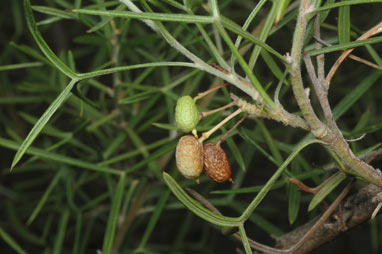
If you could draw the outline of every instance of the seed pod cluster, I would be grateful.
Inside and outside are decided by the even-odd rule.
[[[204,168],[206,175],[216,182],[220,183],[224,182],[228,180],[232,182],[231,173],[231,168],[226,154],[222,148],[218,145],[211,143],[207,143],[203,145],[204,155]]]
[[[198,123],[200,119],[200,115],[194,100],[189,96],[187,95],[188,96],[183,96],[178,99],[177,104],[175,110],[175,116],[176,124],[179,130],[186,132],[192,131],[196,126]]]
[[[204,159],[203,151],[203,147],[195,137],[191,135],[186,135],[181,138],[178,142],[176,149],[176,162],[179,172],[185,177],[189,179],[194,179],[199,177],[203,169],[203,157]]]
[[[214,181],[220,183],[228,181],[233,182],[231,175],[231,168],[226,154],[220,146],[212,143],[207,143],[203,145],[199,143],[198,139],[191,135],[187,135],[180,138],[176,148],[176,163],[179,171],[185,178],[192,179],[197,179],[200,175],[204,168],[206,175]]]

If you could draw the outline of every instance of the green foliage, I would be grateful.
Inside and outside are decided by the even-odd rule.
[[[104,253],[233,253],[238,244],[221,235],[221,231],[240,234],[245,252],[250,253],[251,232],[259,229],[266,236],[279,236],[306,222],[308,216],[317,214],[318,206],[323,200],[331,201],[340,191],[337,187],[354,177],[350,174],[340,173],[333,178],[314,196],[302,192],[287,180],[293,178],[319,185],[334,174],[321,169],[336,162],[345,172],[346,167],[333,152],[325,152],[321,141],[312,138],[309,132],[277,122],[248,117],[221,145],[227,153],[233,172],[234,183],[217,184],[202,175],[199,184],[177,175],[174,150],[181,133],[176,126],[185,131],[208,131],[219,123],[234,107],[201,119],[198,111],[209,111],[231,103],[230,92],[238,95],[267,112],[277,109],[278,101],[290,112],[298,110],[291,86],[286,55],[290,51],[298,8],[293,1],[207,1],[107,1],[53,0],[38,7],[33,0],[0,2],[0,23],[4,35],[0,45],[0,149],[1,154],[0,209],[0,249],[5,252],[26,253],[94,253],[99,249]],[[380,148],[382,122],[381,71],[348,59],[343,63],[334,77],[329,91],[334,117],[347,139],[354,139],[365,133],[366,137],[350,144],[357,157]],[[321,38],[331,44],[316,49],[313,33],[307,32],[305,40],[305,52],[312,58],[323,53],[332,65],[342,50],[356,48],[353,53],[381,67],[381,36],[374,36],[365,40],[355,40],[380,21],[381,1],[349,1],[313,1],[319,8],[308,12],[308,17],[321,13]],[[198,109],[191,97],[182,95],[195,95],[224,82],[234,84],[198,100]],[[380,249],[380,220],[371,225],[371,248],[376,254]],[[237,116],[207,140],[215,142],[238,121]],[[185,191],[187,187],[197,191],[204,199],[198,198]],[[360,4],[372,8],[373,12],[354,8]],[[177,108],[191,104],[192,113]],[[320,108],[312,94],[313,107],[320,113]],[[217,64],[232,74],[213,67],[211,63]],[[208,205],[218,208],[222,214],[212,210]]]
[[[346,174],[342,172],[340,172],[340,173],[328,181],[315,195],[311,201],[308,208],[308,211],[310,211],[316,207],[321,201],[337,187],[340,183],[346,179]]]

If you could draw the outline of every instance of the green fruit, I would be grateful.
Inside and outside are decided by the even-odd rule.
[[[194,130],[200,119],[200,117],[199,112],[193,99],[189,96],[183,96],[178,99],[175,111],[176,126],[182,131],[187,132]]]

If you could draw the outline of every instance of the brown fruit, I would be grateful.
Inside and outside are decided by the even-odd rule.
[[[204,153],[204,167],[206,175],[216,182],[222,183],[228,180],[232,182],[231,173],[231,168],[225,152],[220,146],[212,143],[207,143],[203,145]]]
[[[181,138],[178,142],[176,149],[176,162],[179,172],[185,177],[189,179],[194,179],[199,177],[203,169],[203,147],[195,137],[191,135],[186,135]]]

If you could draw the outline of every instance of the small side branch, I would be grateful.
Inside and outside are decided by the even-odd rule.
[[[316,76],[313,64],[309,55],[308,54],[304,54],[304,60],[306,68],[307,68],[308,74],[313,84],[315,92],[317,96],[322,109],[326,120],[330,128],[331,127],[335,127],[335,123],[333,115],[329,104],[328,97],[328,92],[327,88]]]
[[[255,117],[259,117],[263,118],[270,119],[281,122],[285,125],[290,125],[288,126],[297,127],[309,131],[309,127],[305,121],[300,117],[296,115],[290,113],[278,106],[277,107],[278,110],[272,111],[266,111],[260,107],[254,104],[248,102],[231,93],[231,98],[234,104],[239,107],[250,115],[254,115]]]
[[[328,86],[325,83],[325,73],[324,68],[325,62],[325,58],[324,54],[321,54],[316,57],[317,69],[317,74],[319,82],[325,86],[326,90],[328,90]],[[317,13],[314,25],[314,30],[315,38],[321,39],[320,28],[320,13]],[[315,48],[319,50],[322,46],[320,42],[318,40],[315,44]]]

